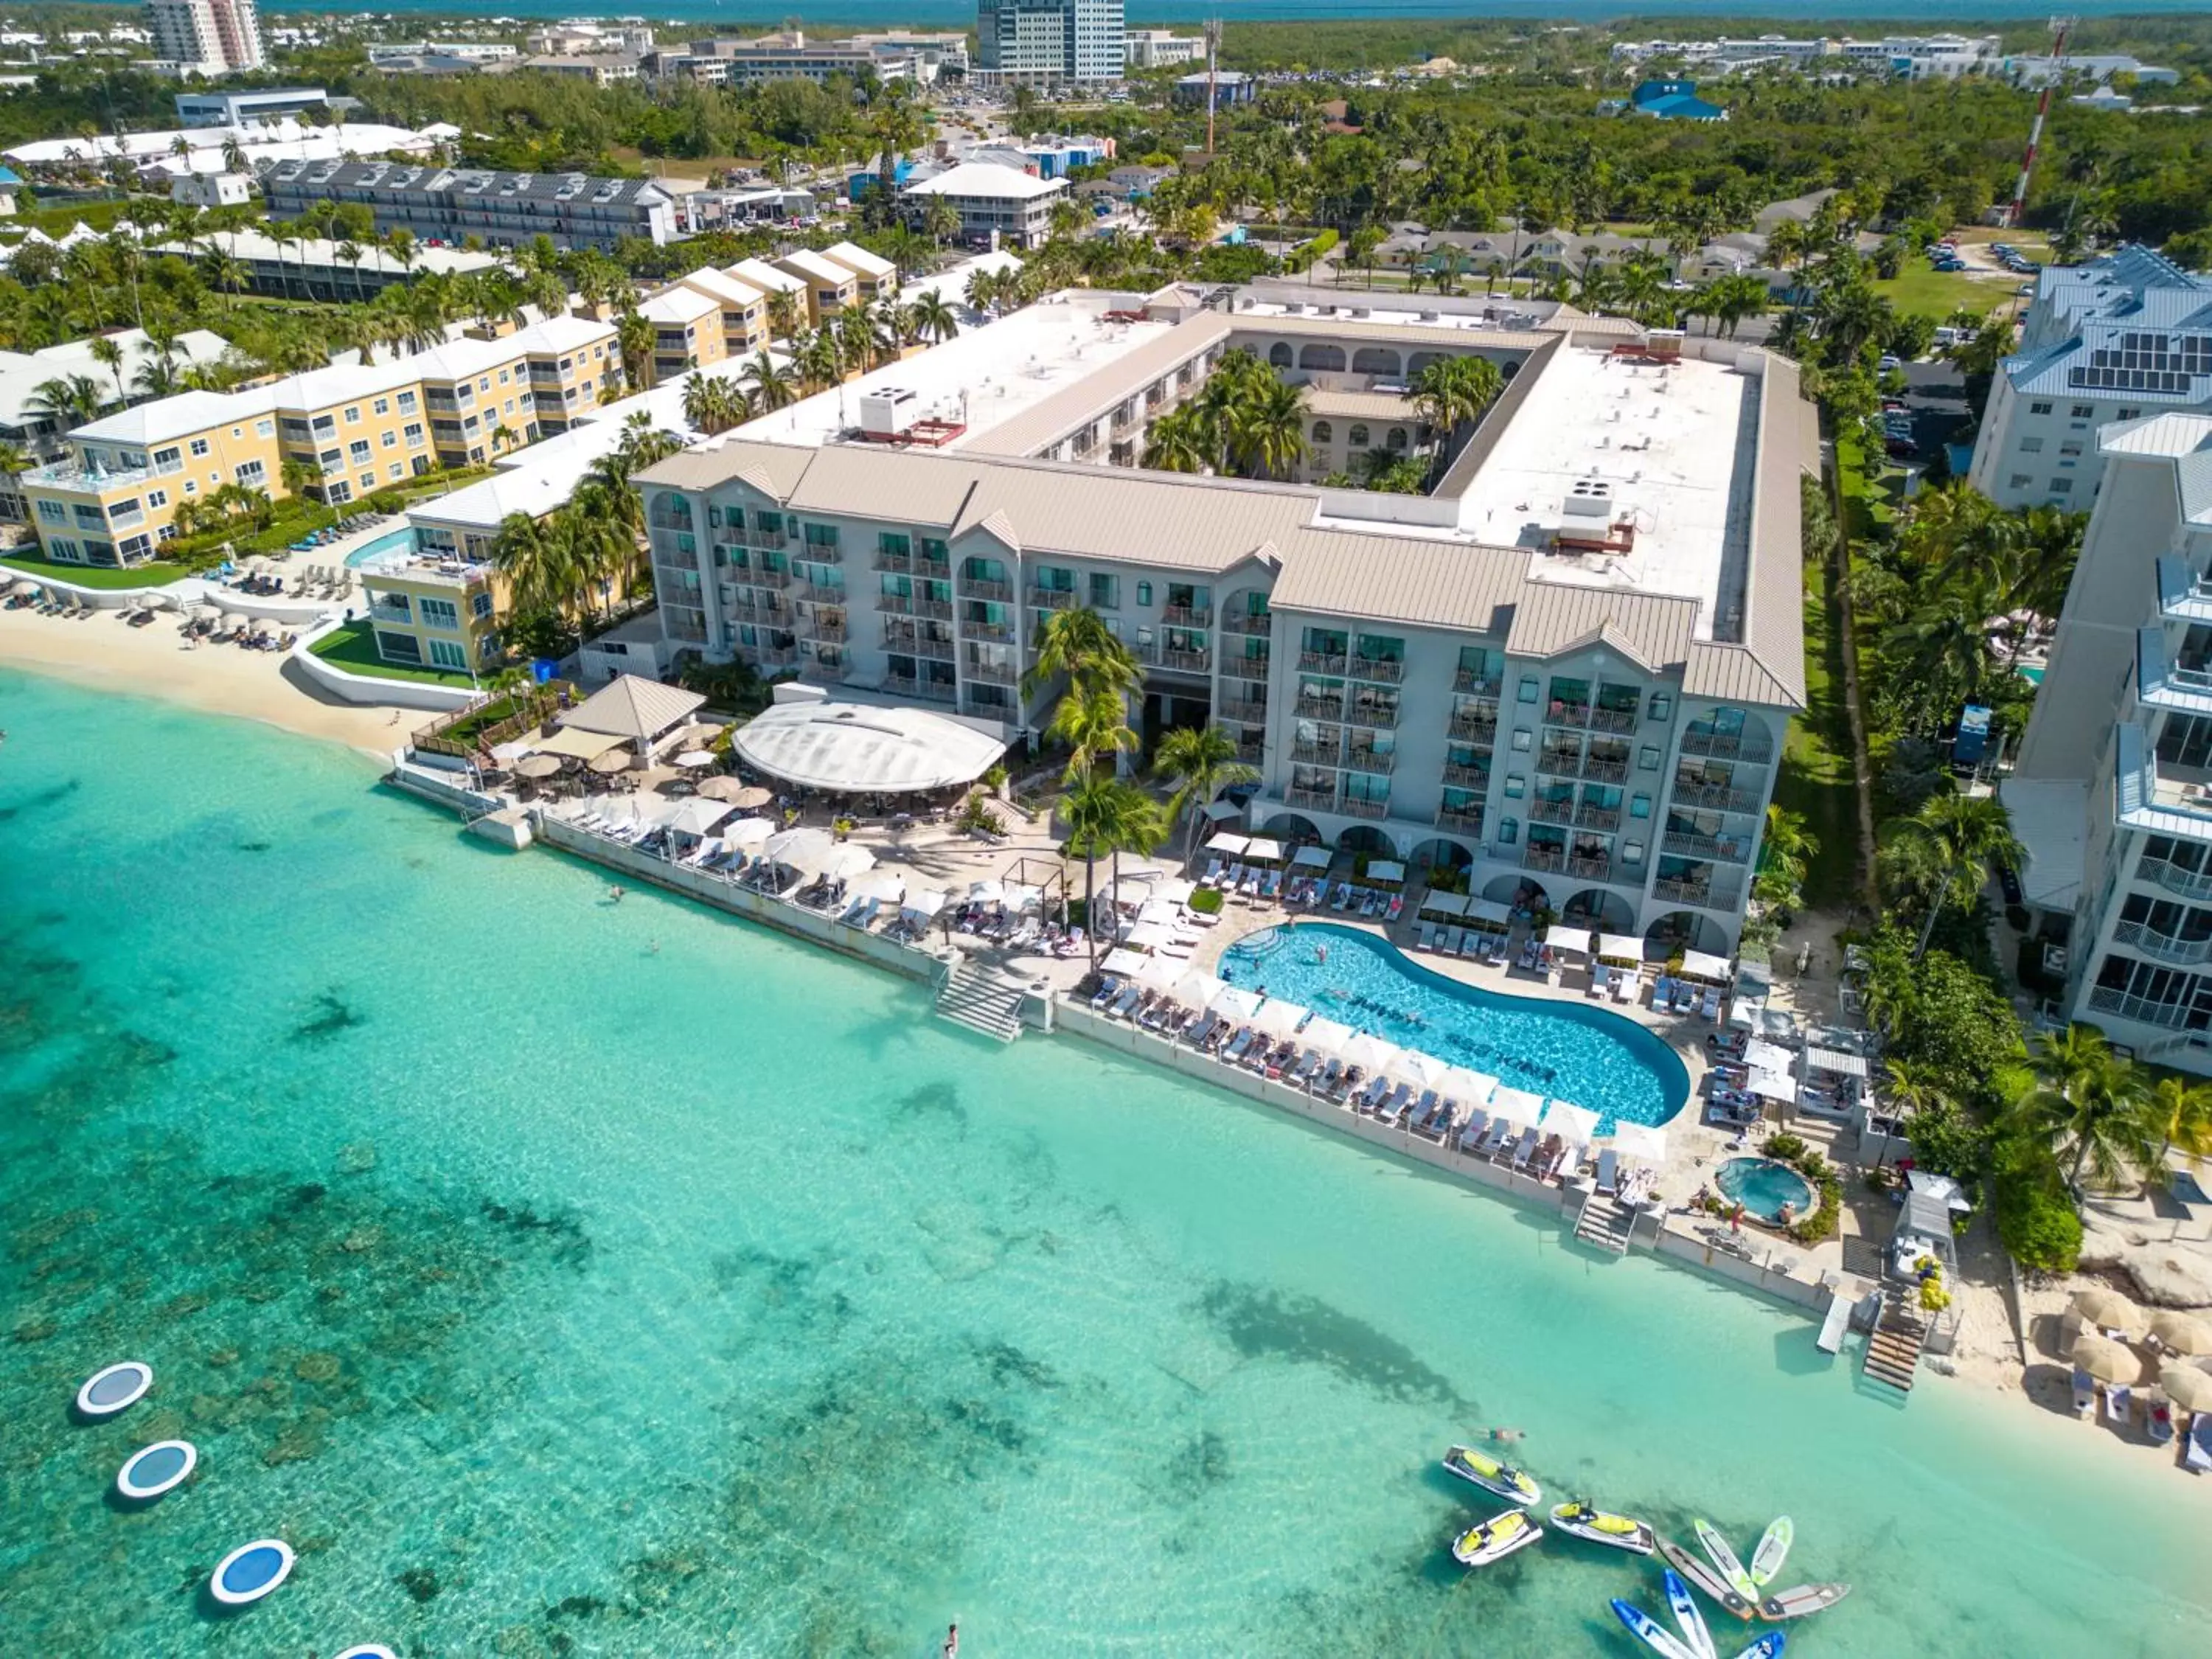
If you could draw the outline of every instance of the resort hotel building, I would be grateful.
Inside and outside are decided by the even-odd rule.
[[[1151,296],[1066,293],[693,447],[641,473],[663,648],[798,678],[781,696],[924,707],[1010,740],[1036,734],[1059,688],[1022,689],[1047,617],[1074,605],[1095,609],[1143,665],[1133,719],[1150,738],[1164,726],[1217,723],[1261,775],[1244,813],[1252,829],[1462,873],[1472,892],[1721,952],[1735,945],[1789,718],[1803,702],[1799,480],[1818,464],[1814,419],[1791,362],[1764,351],[1586,319],[1508,330],[1466,307],[1425,311],[1275,305],[1238,292],[1167,289]],[[1307,439],[1333,471],[1355,428],[1369,446],[1428,444],[1406,386],[1432,360],[1478,356],[1498,365],[1507,389],[1473,428],[1447,434],[1424,495],[1142,470],[1148,428],[1199,391],[1230,350],[1248,351],[1308,392]]]
[[[1972,486],[2006,508],[2047,502],[2075,511],[2089,510],[2103,475],[2104,461],[2096,438],[2100,427],[2169,410],[2212,411],[2212,277],[2187,272],[2151,249],[2131,246],[2081,265],[2044,267],[2024,319],[2019,350],[2002,364],[1984,411],[1969,476]]]
[[[279,161],[259,177],[270,218],[297,220],[321,203],[366,204],[372,210],[379,234],[403,228],[427,245],[459,246],[470,235],[494,247],[526,246],[542,234],[560,249],[592,247],[609,252],[624,237],[666,245],[681,233],[678,200],[650,179],[594,177],[581,173],[514,173],[380,161]]]
[[[2020,876],[2048,979],[2063,981],[2045,1012],[2097,1026],[2140,1056],[2195,1073],[2212,1067],[2212,414],[2175,411],[2112,425],[2095,437],[2104,479],[2062,615],[2041,691],[2002,797],[2027,856]]]

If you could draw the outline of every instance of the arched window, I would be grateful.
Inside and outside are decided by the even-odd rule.
[[[1332,344],[1309,344],[1300,351],[1297,367],[1310,371],[1342,372],[1346,366],[1345,353],[1340,347]]]
[[[1292,349],[1287,343],[1279,341],[1270,346],[1267,361],[1272,367],[1280,368],[1291,367],[1293,362]]]
[[[653,495],[650,511],[651,523],[657,527],[687,530],[693,528],[692,512],[688,500],[683,495],[672,491],[662,491]]]
[[[1311,435],[1312,442],[1316,445],[1326,445],[1333,441],[1333,425],[1328,421],[1316,421],[1313,425]]]
[[[1355,373],[1394,377],[1400,374],[1401,360],[1397,351],[1378,347],[1364,347],[1356,351],[1352,361],[1352,370]]]
[[[1349,428],[1348,441],[1354,449],[1363,449],[1369,446],[1370,435],[1369,428],[1363,424],[1355,424]]]
[[[1407,443],[1407,434],[1405,428],[1395,426],[1389,430],[1386,439],[1386,447],[1393,453],[1401,453],[1406,449]]]

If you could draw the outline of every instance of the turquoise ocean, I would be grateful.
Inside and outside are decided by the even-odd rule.
[[[1398,21],[1522,17],[1594,23],[1623,17],[1777,20],[1806,26],[1885,20],[1917,29],[1972,20],[2017,21],[2045,18],[2050,8],[2033,0],[1959,0],[1924,13],[1890,0],[1126,0],[1125,16],[1131,26],[1152,26],[1220,16],[1224,21],[1370,19]],[[805,11],[805,21],[811,27],[974,28],[976,13],[975,0],[823,0]],[[560,18],[586,15],[567,0],[387,0],[379,11],[450,16]],[[789,15],[753,0],[670,0],[668,3],[641,8],[633,15],[726,27],[778,27]],[[2166,15],[2200,11],[2203,0],[2087,0],[2069,9],[2079,15]]]
[[[0,672],[0,1655],[316,1656],[374,1639],[410,1656],[927,1655],[957,1617],[966,1655],[1627,1655],[1607,1598],[1659,1599],[1649,1565],[1560,1540],[1465,1577],[1445,1544],[1487,1507],[1435,1466],[1451,1439],[1511,1424],[1538,1480],[1678,1529],[1706,1515],[1747,1548],[1771,1516],[1796,1517],[1790,1578],[1850,1580],[1848,1602],[1791,1630],[1791,1654],[2154,1656],[2206,1652],[2212,1510],[2189,1476],[1933,1377],[1901,1407],[1863,1391],[1802,1319],[1650,1261],[1597,1261],[1509,1206],[1332,1136],[1064,1040],[991,1046],[934,1023],[920,988],[647,892],[614,904],[595,872],[550,854],[504,854],[461,837],[451,818],[380,789],[361,757],[267,731]],[[270,1534],[301,1552],[291,1583],[236,1618],[212,1618],[199,1587],[226,1550]],[[201,1447],[197,1479],[151,1509],[125,1512],[106,1490],[130,1449],[173,1435]],[[98,1365],[131,1356],[158,1368],[154,1395],[107,1425],[72,1422],[72,1391]]]

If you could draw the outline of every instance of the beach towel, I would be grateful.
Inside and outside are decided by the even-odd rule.
[[[2212,1414],[2198,1413],[2193,1418],[2184,1461],[2185,1467],[2201,1473],[2212,1468]]]
[[[2128,1385],[2108,1385],[2106,1395],[2106,1413],[2109,1420],[2124,1425],[2130,1420],[2132,1407],[2132,1390]]]

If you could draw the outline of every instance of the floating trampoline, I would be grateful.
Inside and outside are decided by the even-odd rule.
[[[197,1465],[197,1447],[183,1440],[167,1440],[149,1444],[132,1455],[117,1473],[116,1486],[119,1494],[129,1500],[147,1501],[160,1498],[188,1478]]]
[[[243,1607],[264,1598],[283,1583],[295,1563],[293,1549],[279,1540],[264,1539],[240,1547],[224,1558],[211,1576],[209,1589],[215,1601],[226,1607]]]
[[[382,1644],[370,1644],[349,1647],[336,1656],[334,1659],[399,1659],[393,1649]]]
[[[153,1367],[143,1362],[127,1361],[107,1366],[86,1381],[76,1396],[76,1409],[85,1417],[98,1419],[115,1415],[143,1398],[154,1382]]]

